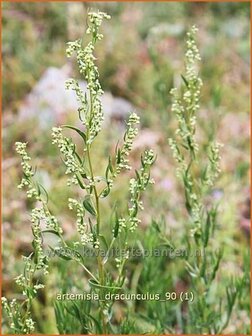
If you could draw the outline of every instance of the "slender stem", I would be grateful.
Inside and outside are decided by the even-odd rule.
[[[97,237],[99,237],[100,231],[100,211],[99,196],[95,183],[94,175],[91,157],[90,154],[90,144],[88,144],[87,147],[87,155],[90,172],[92,182],[93,182],[94,193],[96,206],[96,219],[97,223],[96,229]],[[100,247],[99,247],[97,259],[99,277],[99,281],[95,280],[102,285],[104,284],[104,270],[102,260],[100,254]],[[103,327],[103,331],[106,335],[107,331],[107,326],[106,317],[103,312],[103,308],[101,304],[100,306],[100,315],[102,322]],[[92,103],[92,99],[90,96],[91,101]],[[103,290],[101,293],[102,294]]]
[[[112,248],[115,241],[115,237],[113,237],[113,239],[111,241],[110,245],[104,258],[102,262],[103,264],[104,266],[107,261],[109,256],[109,253],[111,249]]]
[[[29,296],[27,296],[27,300],[25,301],[27,301],[26,310],[23,318],[24,324],[29,315],[31,310],[32,298]],[[28,284],[29,288],[32,288],[32,282],[34,274],[36,270],[36,268],[32,268],[34,269],[29,269],[29,282]],[[25,330],[23,329],[27,326],[24,325],[22,329],[23,332]]]
[[[90,172],[91,177],[92,181],[94,184],[93,189],[94,187],[94,193],[96,205],[96,209],[97,215],[96,217],[97,221],[97,236],[99,235],[100,229],[100,214],[99,197],[98,192],[95,183],[93,170],[92,163],[90,153],[90,145],[88,145],[87,148],[87,155]]]
[[[98,282],[98,280],[89,270],[85,265],[80,262],[78,262],[89,275],[97,282]]]

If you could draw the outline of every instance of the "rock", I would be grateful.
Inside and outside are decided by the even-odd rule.
[[[27,119],[36,117],[38,118],[39,126],[44,129],[63,123],[69,113],[76,113],[76,121],[77,119],[77,111],[79,104],[76,99],[75,93],[74,91],[65,89],[65,81],[70,77],[71,69],[67,64],[61,68],[51,67],[47,69],[33,89],[26,97],[19,111],[19,120],[22,121]],[[113,119],[121,121],[125,119],[129,113],[133,110],[133,106],[126,99],[114,97],[110,92],[105,92],[102,98],[102,102],[104,107],[105,122],[108,122]],[[87,85],[85,81],[79,81],[80,86],[84,92]]]
[[[140,131],[137,137],[134,142],[133,149],[135,150],[139,149],[142,150],[146,148],[155,148],[157,144],[158,144],[163,141],[162,136],[159,132],[153,131],[149,129],[144,129]]]

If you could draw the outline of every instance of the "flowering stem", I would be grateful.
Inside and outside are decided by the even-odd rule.
[[[94,186],[93,184],[95,198],[96,208],[96,218],[97,224],[96,228],[97,238],[98,239],[100,231],[100,210],[99,197],[95,183],[92,162],[90,154],[90,145],[87,145],[87,155],[89,166],[91,178],[92,182],[93,180]],[[99,277],[99,281],[95,280],[101,285],[105,284],[104,283],[104,267],[100,254],[100,247],[99,245],[97,259]],[[101,304],[100,306],[100,314],[102,322],[103,327],[103,331],[106,335],[107,329],[106,318],[103,312],[103,308]],[[101,295],[102,297],[102,292]]]

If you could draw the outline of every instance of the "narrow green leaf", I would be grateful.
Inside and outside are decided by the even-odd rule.
[[[135,173],[139,184],[141,184],[141,177],[138,171],[136,170],[135,169]]]
[[[56,231],[51,229],[48,229],[40,231],[43,233],[51,233],[57,235],[59,238],[60,236],[60,234]]]
[[[222,259],[223,253],[223,249],[222,249],[218,251],[217,254],[215,263],[213,269],[211,277],[211,281],[213,281],[215,279],[217,271],[218,271],[221,259]]]
[[[110,171],[113,175],[113,168],[111,158],[109,155],[109,160],[106,170],[105,174],[106,180],[108,180],[109,174]]]
[[[81,188],[81,189],[85,189],[85,187],[80,179],[76,173],[76,176],[78,183]]]
[[[101,285],[98,283],[94,281],[96,280],[91,279],[88,281],[91,287],[94,288],[103,289],[116,290],[120,290],[121,288],[122,287],[115,286],[111,286]]]
[[[113,234],[115,239],[116,238],[117,238],[119,231],[119,219],[117,211],[115,213],[115,224]]]
[[[71,257],[66,255],[62,252],[61,251],[60,249],[55,249],[50,246],[49,247],[55,254],[56,255],[65,260],[68,261],[72,260],[72,259]]]
[[[189,84],[186,78],[181,74],[181,78],[182,78],[184,83],[186,86],[187,88]]]
[[[100,234],[99,233],[99,237],[105,246],[106,250],[108,249],[108,245],[106,240],[104,236]]]
[[[102,191],[101,196],[103,198],[107,197],[110,192],[111,188],[110,190],[110,186],[109,188],[108,186]]]
[[[49,199],[49,198],[48,194],[46,190],[43,186],[42,184],[38,183],[39,188],[42,188],[43,192],[44,191],[46,198],[46,203],[48,203]]]
[[[84,199],[83,204],[84,208],[91,214],[94,216],[96,216],[96,211],[93,205],[92,204],[89,196],[88,196]]]
[[[118,165],[121,161],[121,151],[119,147],[117,150],[116,158],[116,162]]]
[[[86,142],[86,137],[85,133],[80,130],[77,128],[73,126],[67,125],[63,125],[62,127],[68,128],[74,130],[81,136],[84,141],[85,144]]]
[[[209,212],[207,212],[207,217],[205,225],[204,235],[203,239],[204,237],[204,247],[206,247],[208,243],[209,239],[209,235],[210,229],[212,225],[211,216]]]

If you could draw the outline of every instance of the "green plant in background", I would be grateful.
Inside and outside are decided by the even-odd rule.
[[[109,157],[104,176],[95,176],[92,157],[95,155],[94,142],[102,127],[103,115],[102,106],[100,98],[103,93],[99,80],[99,73],[95,63],[94,49],[97,41],[101,40],[103,36],[99,30],[103,19],[109,19],[108,15],[102,12],[88,12],[88,27],[86,33],[92,37],[85,48],[81,39],[68,43],[67,53],[69,57],[76,53],[79,70],[87,82],[87,91],[83,92],[75,79],[69,79],[66,84],[66,88],[74,90],[80,104],[78,111],[82,127],[78,128],[67,125],[53,128],[52,136],[53,142],[59,149],[66,168],[65,174],[69,175],[68,186],[78,185],[82,191],[80,199],[70,198],[68,206],[72,210],[76,212],[76,224],[79,240],[73,243],[66,242],[63,231],[57,219],[51,212],[47,191],[35,180],[35,172],[30,163],[31,159],[28,155],[26,149],[26,143],[16,142],[16,151],[22,158],[23,177],[19,188],[27,187],[27,197],[32,199],[36,202],[36,206],[31,212],[32,231],[34,238],[32,243],[33,251],[29,256],[23,257],[25,264],[23,273],[16,278],[16,282],[22,289],[23,299],[20,303],[14,299],[9,303],[5,297],[1,299],[8,319],[11,332],[21,334],[35,332],[35,323],[32,318],[32,300],[37,297],[38,290],[44,287],[43,282],[43,276],[49,273],[49,265],[50,255],[45,245],[44,238],[46,234],[51,234],[57,237],[58,241],[56,248],[49,246],[53,253],[67,261],[74,260],[81,266],[89,277],[90,293],[96,293],[101,296],[97,303],[97,307],[92,307],[87,302],[74,302],[71,309],[61,302],[55,303],[55,311],[57,326],[60,333],[107,333],[112,331],[112,310],[113,300],[103,300],[106,293],[114,293],[122,289],[126,276],[124,266],[129,256],[128,249],[128,243],[139,223],[138,213],[143,207],[141,196],[148,185],[154,182],[150,178],[150,169],[155,160],[153,150],[146,150],[141,158],[141,167],[130,180],[129,185],[130,201],[125,203],[125,215],[117,210],[116,204],[112,210],[110,227],[105,223],[101,209],[101,202],[109,195],[115,180],[122,171],[131,169],[128,157],[138,130],[136,126],[139,122],[139,117],[132,112],[127,123],[122,145],[117,144],[114,155]],[[86,265],[86,260],[78,250],[79,246],[91,248],[96,258],[97,266],[90,270]],[[73,140],[63,134],[63,129],[67,129],[77,132],[83,141],[82,151],[78,150]],[[120,251],[116,258],[110,256],[110,252],[117,243]],[[73,314],[74,322],[69,326],[70,314]],[[106,252],[103,256],[102,251]],[[66,320],[66,311],[68,316]]]
[[[178,164],[177,173],[182,182],[185,196],[185,205],[189,215],[189,225],[186,236],[187,250],[186,267],[191,279],[191,287],[195,295],[195,301],[189,305],[189,316],[184,332],[190,333],[194,332],[205,333],[221,333],[228,324],[237,297],[243,286],[243,279],[230,279],[226,289],[226,302],[221,298],[212,301],[217,273],[220,267],[223,254],[223,248],[218,246],[214,237],[218,224],[218,206],[212,199],[211,194],[214,183],[220,172],[220,144],[215,141],[209,143],[207,151],[207,163],[203,160],[197,139],[197,120],[196,116],[199,109],[199,104],[202,82],[197,69],[197,64],[201,59],[195,39],[197,29],[194,25],[187,34],[185,60],[185,73],[182,77],[183,83],[181,90],[175,88],[170,91],[173,97],[172,112],[176,115],[178,126],[175,137],[168,140],[174,157]]]

